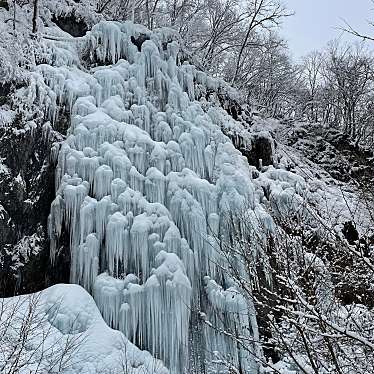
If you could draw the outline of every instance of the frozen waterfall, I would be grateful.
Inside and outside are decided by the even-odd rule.
[[[221,126],[235,126],[235,121],[220,108],[212,106],[208,109],[195,99],[196,86],[218,89],[224,82],[208,77],[193,66],[180,61],[178,43],[172,31],[166,29],[153,32],[130,23],[102,22],[94,27],[86,36],[76,41],[77,60],[83,62],[79,65],[56,56],[54,66],[40,64],[34,74],[29,90],[29,98],[44,105],[51,121],[58,121],[59,111],[63,108],[71,113],[71,124],[66,140],[56,147],[56,198],[52,205],[49,223],[52,261],[58,261],[59,240],[63,232],[69,232],[71,259],[71,282],[79,284],[91,292],[107,324],[120,330],[134,343],[164,361],[172,374],[180,374],[188,372],[227,373],[226,368],[219,364],[220,359],[239,365],[246,374],[256,371],[256,360],[220,331],[229,329],[242,336],[258,338],[254,309],[230,280],[217,244],[218,239],[226,237],[227,223],[222,212],[234,211],[246,204],[256,211],[259,206],[247,162],[222,132]],[[147,37],[140,50],[130,41],[141,34]],[[201,315],[218,328],[208,327]]]

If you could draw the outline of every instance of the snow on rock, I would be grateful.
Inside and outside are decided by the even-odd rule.
[[[321,152],[317,155],[304,146],[303,139],[295,138],[295,134],[302,134],[306,123],[296,123],[289,124],[273,119],[264,119],[254,116],[251,132],[256,133],[270,132],[275,139],[277,145],[274,156],[275,160],[274,166],[265,166],[260,173],[255,172],[256,177],[254,181],[256,185],[262,188],[265,196],[260,197],[261,201],[267,205],[269,200],[271,210],[278,216],[287,212],[291,215],[303,216],[303,220],[314,225],[321,224],[326,227],[330,227],[331,231],[341,232],[345,223],[351,221],[355,223],[360,234],[365,235],[372,225],[370,215],[371,206],[367,204],[366,198],[362,198],[360,190],[354,183],[344,182],[344,178],[340,176],[339,152],[336,148],[329,153]],[[316,133],[319,129],[318,125],[308,124],[309,137],[318,142],[321,138]],[[313,151],[318,153],[320,148],[316,145],[312,147]],[[336,159],[330,157],[331,153],[336,153]],[[344,177],[350,178],[348,171]],[[321,163],[321,158],[324,160],[325,164]],[[350,163],[344,162],[345,167]],[[295,139],[299,139],[294,145]]]
[[[221,351],[225,359],[239,364],[246,373],[253,372],[258,364],[235,344],[235,340],[224,337],[196,318],[201,310],[209,311],[209,318],[215,321],[223,318],[228,323],[221,328],[228,328],[240,335],[254,336],[256,342],[258,333],[254,308],[246,302],[225,271],[225,258],[219,254],[218,240],[228,240],[228,219],[244,209],[261,212],[264,222],[266,214],[260,206],[257,188],[246,160],[223,131],[243,133],[240,141],[250,145],[250,137],[245,135],[242,126],[231,118],[223,109],[213,106],[207,108],[195,99],[194,81],[213,89],[226,86],[224,82],[206,76],[191,65],[179,63],[177,41],[168,42],[170,30],[159,30],[154,33],[132,23],[100,22],[84,38],[70,39],[68,49],[77,53],[68,63],[40,64],[32,74],[27,94],[30,101],[41,104],[52,122],[57,122],[62,108],[71,113],[71,123],[66,140],[56,152],[56,198],[52,205],[49,223],[52,262],[58,260],[59,239],[63,232],[69,232],[71,263],[70,279],[92,293],[100,311],[108,325],[122,331],[131,341],[164,361],[172,373],[179,374],[189,371],[194,360],[204,367],[216,358],[211,352]],[[140,35],[147,35],[141,47],[131,42]],[[204,287],[204,277],[209,277],[208,286]],[[82,64],[91,66],[83,70]],[[268,228],[272,226],[268,215]],[[203,324],[197,330],[195,324]],[[221,366],[217,371],[225,373]]]

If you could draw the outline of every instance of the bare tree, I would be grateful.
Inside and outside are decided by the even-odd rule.
[[[57,338],[55,330],[54,323],[60,305],[54,305],[53,308],[54,313],[51,313],[51,319],[48,323],[46,315],[50,312],[43,310],[43,302],[41,297],[41,293],[24,296],[20,296],[7,299],[0,299],[0,372],[6,374],[16,374],[23,370],[27,369],[29,374],[36,373],[48,373],[52,372],[63,373],[67,371],[75,361],[74,357],[84,339],[83,335],[79,334],[73,334]]]
[[[336,93],[335,99],[340,108],[340,116],[338,125],[342,124],[344,133],[348,135],[354,140],[356,140],[357,130],[357,111],[363,99],[371,88],[372,80],[372,72],[371,68],[372,62],[372,57],[360,46],[350,47],[352,46],[342,47],[335,43],[331,43],[329,49],[323,74],[328,84],[333,87]]]
[[[318,95],[321,87],[321,75],[323,64],[323,56],[321,52],[317,51],[314,51],[309,54],[303,58],[302,67],[301,65],[303,82],[306,88],[307,92],[307,101],[306,106],[310,108],[309,119],[315,122],[317,122],[319,118],[318,108],[319,104],[319,99]]]
[[[290,115],[294,109],[295,95],[300,93],[297,90],[299,77],[296,68],[292,62],[284,41],[275,33],[270,33],[265,37],[259,37],[257,40],[257,45],[254,44],[246,50],[242,65],[238,74],[237,88],[245,95],[247,101],[265,115],[274,117]],[[232,65],[225,66],[225,79],[229,78],[232,73]]]
[[[248,44],[253,33],[258,29],[268,29],[274,26],[279,26],[282,19],[287,16],[291,15],[291,13],[287,13],[285,6],[277,0],[251,0],[246,2],[246,5],[249,19],[248,20],[248,25],[245,29],[244,38],[242,39],[236,60],[236,64],[233,76],[231,82],[235,83],[237,78],[239,69],[241,64],[244,51]]]
[[[363,40],[374,41],[374,37],[370,35],[363,33],[353,27],[346,21],[344,21],[344,26],[340,27],[341,30],[357,37]],[[373,21],[369,21],[368,24],[373,27],[374,27],[374,23]],[[371,0],[371,2],[374,6],[374,0]]]

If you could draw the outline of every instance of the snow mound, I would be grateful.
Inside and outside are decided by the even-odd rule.
[[[0,343],[5,354],[0,356],[0,368],[5,372],[9,372],[14,361],[19,358],[18,367],[22,368],[16,373],[59,373],[121,373],[125,372],[138,373],[152,373],[167,374],[168,370],[148,353],[140,350],[131,343],[127,339],[121,332],[109,328],[102,318],[92,297],[81,287],[77,285],[61,285],[53,286],[37,294],[20,296],[7,299],[0,299],[0,303],[3,307],[0,317]],[[22,347],[17,338],[27,336],[27,346]],[[15,346],[17,353],[10,354],[7,361],[4,360]],[[26,333],[25,326],[30,326]]]

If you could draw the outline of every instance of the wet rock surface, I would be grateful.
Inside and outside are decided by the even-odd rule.
[[[62,139],[61,134],[47,126],[34,123],[25,123],[21,116],[16,116],[13,122],[7,126],[0,127],[0,158],[1,162],[0,173],[0,296],[8,296],[18,293],[27,293],[39,290],[50,284],[54,278],[59,281],[67,280],[68,274],[58,269],[51,270],[49,263],[49,245],[47,231],[47,220],[50,210],[50,205],[55,195],[54,178],[54,165],[49,161],[51,148],[53,143]],[[56,278],[54,274],[60,274]]]

